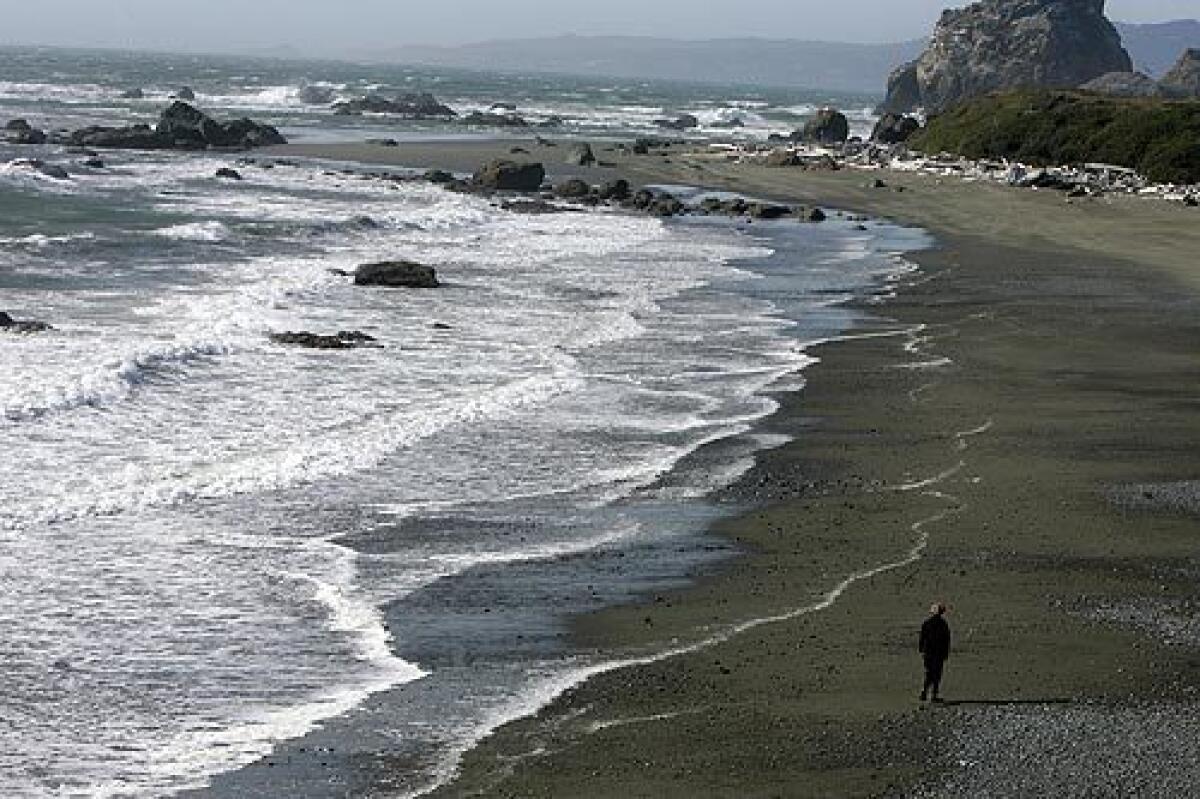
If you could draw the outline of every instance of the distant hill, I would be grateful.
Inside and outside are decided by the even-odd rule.
[[[678,40],[643,37],[562,36],[549,38],[494,41],[450,47],[411,46],[373,54],[372,60],[503,72],[554,73],[636,79],[672,80],[733,85],[740,84],[883,94],[887,77],[893,68],[916,58],[924,47],[924,40],[885,44],[853,44],[815,41],[752,39]],[[1163,23],[1145,24],[1115,23],[1137,67],[1156,77],[1168,71],[1186,47],[1200,47],[1200,20],[1183,20]]]
[[[1140,24],[1115,23],[1126,48],[1135,62],[1135,67],[1156,78],[1161,77],[1172,67],[1187,47],[1200,48],[1200,20],[1178,20],[1162,23]]]
[[[886,76],[896,65],[916,57],[923,44],[919,41],[882,45],[755,39],[729,39],[690,41],[635,37],[564,36],[551,38],[489,42],[453,47],[408,47],[376,56],[379,60],[436,66],[514,72],[555,73],[595,76],[805,88],[881,94]]]

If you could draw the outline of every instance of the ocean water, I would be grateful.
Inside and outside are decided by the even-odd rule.
[[[778,405],[772,394],[801,385],[808,343],[840,333],[855,320],[838,302],[883,285],[921,235],[881,225],[665,221],[605,211],[532,217],[506,213],[481,198],[344,174],[315,161],[245,169],[242,183],[213,179],[230,155],[105,152],[105,168],[88,168],[62,148],[0,146],[0,310],[55,326],[43,335],[0,334],[0,656],[0,792],[7,796],[160,796],[207,786],[213,795],[248,795],[232,775],[295,741],[325,736],[406,754],[402,789],[413,793],[449,774],[462,747],[610,653],[576,653],[562,639],[563,616],[678,580],[716,556],[693,544],[715,512],[703,498],[747,469],[755,451],[781,443],[754,430]],[[315,136],[350,136],[337,119],[292,106],[295,67],[250,61],[169,60],[154,67],[127,56],[24,52],[0,73],[0,119],[21,116],[48,128],[141,116],[162,102],[116,103],[118,86],[193,84],[208,108],[240,108]],[[408,258],[436,265],[445,287],[424,292],[364,290],[331,271],[382,258]],[[288,330],[363,330],[382,346],[330,353],[279,347],[267,335]],[[457,101],[498,90],[461,75],[393,71]],[[558,109],[578,83],[523,82],[523,102]],[[309,76],[349,88],[385,77],[344,65],[314,65]],[[48,178],[19,163],[32,155],[67,166],[70,180]],[[628,552],[643,552],[639,568],[598,568]],[[556,600],[556,587],[587,584],[584,601]]]
[[[335,118],[328,106],[307,105],[300,100],[303,86],[323,87],[340,101],[375,92],[387,95],[427,90],[460,113],[491,108],[495,102],[515,105],[519,114],[535,123],[556,115],[565,122],[561,132],[599,136],[657,132],[654,120],[691,112],[702,124],[692,135],[755,140],[795,131],[822,106],[835,106],[846,112],[856,135],[870,134],[878,96],[770,88],[720,87],[675,83],[561,76],[488,74],[458,70],[331,62],[86,52],[0,47],[0,109],[11,117],[25,117],[34,125],[77,127],[102,121],[153,121],[172,93],[187,85],[195,91],[198,105],[218,115],[246,115],[279,126],[291,139],[325,141],[376,135],[400,136],[462,134],[465,128],[440,122],[404,122],[373,116]],[[119,95],[131,88],[143,89],[145,100],[123,100]],[[744,127],[728,128],[737,119]]]

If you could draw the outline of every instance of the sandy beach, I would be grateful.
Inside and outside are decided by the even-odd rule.
[[[863,306],[873,319],[848,339],[820,346],[803,392],[790,395],[767,426],[794,441],[760,456],[756,466],[718,500],[757,508],[712,530],[749,553],[686,590],[580,618],[572,631],[579,642],[606,650],[651,643],[676,654],[595,675],[529,718],[510,723],[466,755],[460,775],[436,796],[1011,796],[1050,792],[1068,795],[1166,795],[1193,783],[1197,740],[1187,720],[1199,698],[1195,487],[1200,466],[1197,340],[1200,333],[1200,230],[1195,209],[1121,196],[1065,202],[1062,195],[900,173],[816,172],[748,166],[685,153],[635,158],[603,152],[612,168],[584,170],[595,182],[620,173],[637,184],[694,184],[856,212],[926,229],[936,238],[936,248],[908,256],[920,266],[885,304]],[[554,150],[527,141],[483,144],[288,147],[274,153],[463,171],[518,144],[561,176]],[[956,638],[941,706],[921,706],[916,631],[932,598],[947,601]]]

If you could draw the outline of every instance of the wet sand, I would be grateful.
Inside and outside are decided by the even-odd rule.
[[[939,247],[910,257],[922,266],[856,339],[820,346],[804,392],[790,395],[767,427],[796,436],[792,444],[765,454],[725,498],[760,508],[718,529],[750,553],[690,589],[578,619],[573,634],[584,644],[615,651],[647,643],[667,649],[711,639],[681,654],[595,676],[528,719],[511,722],[467,755],[461,775],[437,796],[769,796],[1016,795],[1049,783],[1051,760],[1012,763],[1010,725],[1061,721],[1085,708],[1103,728],[1153,705],[1161,715],[1134,751],[1114,751],[1103,736],[1037,739],[1064,752],[1077,793],[1151,795],[1198,768],[1168,744],[1172,715],[1191,714],[1200,680],[1200,642],[1170,640],[1140,614],[1104,611],[1169,606],[1184,615],[1200,605],[1200,528],[1188,502],[1156,501],[1155,485],[1187,486],[1200,475],[1200,264],[1200,211],[1158,202],[1116,197],[1067,203],[1059,193],[1024,191],[917,175],[881,174],[889,188],[868,188],[875,174],[747,167],[675,153],[665,158],[609,158],[634,181],[697,184],[863,212],[928,229]],[[916,630],[931,599],[947,600],[957,645],[947,669],[944,706],[920,706]],[[447,144],[446,153],[393,151],[384,163],[453,167],[468,155]],[[1138,502],[1120,501],[1123,486],[1134,486]]]

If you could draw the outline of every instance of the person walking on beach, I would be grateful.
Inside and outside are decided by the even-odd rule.
[[[949,658],[951,643],[951,633],[950,628],[944,617],[946,612],[946,606],[941,603],[934,603],[930,610],[931,616],[923,624],[920,631],[919,650],[923,656],[925,671],[924,686],[920,695],[920,701],[926,701],[929,697],[935,702],[940,701],[939,692],[945,661]]]

